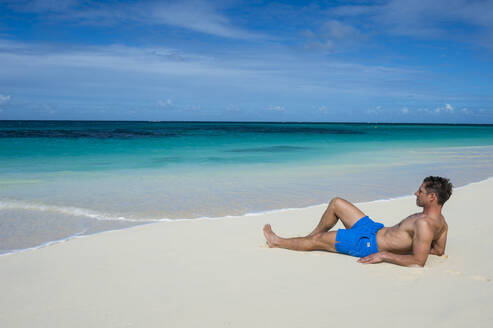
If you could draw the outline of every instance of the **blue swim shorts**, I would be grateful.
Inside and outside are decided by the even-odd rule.
[[[357,221],[352,227],[351,229],[339,229],[336,236],[336,242],[335,247],[337,252],[359,257],[364,257],[379,251],[377,246],[376,235],[379,230],[384,227],[384,225],[373,221],[367,215]]]

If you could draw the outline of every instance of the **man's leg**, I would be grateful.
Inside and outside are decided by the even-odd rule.
[[[346,229],[350,229],[358,220],[365,216],[365,214],[355,206],[351,203],[341,198],[336,197],[331,200],[326,210],[322,216],[318,225],[307,237],[313,236],[328,231],[337,223],[338,219],[340,219],[344,225]]]
[[[335,248],[336,237],[337,231],[323,232],[305,237],[286,238],[282,238],[276,235],[272,230],[270,225],[266,224],[263,229],[266,240],[269,247],[274,248],[276,247],[299,251],[303,251],[324,250],[333,252],[337,252]]]

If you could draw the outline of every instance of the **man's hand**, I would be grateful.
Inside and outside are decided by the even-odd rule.
[[[361,263],[366,264],[370,264],[379,263],[385,261],[386,252],[382,251],[383,252],[378,252],[365,257],[359,259],[358,262]]]

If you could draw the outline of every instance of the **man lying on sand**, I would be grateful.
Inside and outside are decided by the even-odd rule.
[[[373,221],[354,205],[347,201],[337,197],[331,200],[318,225],[307,237],[281,238],[273,232],[270,225],[266,224],[263,229],[269,247],[277,247],[301,251],[323,250],[352,255],[360,258],[357,262],[364,263],[374,263],[387,262],[405,266],[424,266],[429,254],[440,256],[444,254],[447,237],[448,226],[441,212],[443,204],[447,201],[452,193],[452,185],[449,180],[441,177],[426,177],[416,193],[416,204],[424,210],[420,213],[412,214],[393,227],[386,227],[382,224]],[[346,228],[335,231],[329,231],[336,223],[340,219]]]

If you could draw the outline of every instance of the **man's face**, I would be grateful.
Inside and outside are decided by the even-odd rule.
[[[415,193],[416,198],[416,202],[417,206],[422,207],[424,207],[429,201],[429,194],[426,190],[425,187],[425,183],[422,183],[418,190]]]

